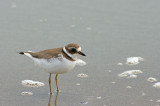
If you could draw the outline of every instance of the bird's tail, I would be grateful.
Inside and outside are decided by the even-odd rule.
[[[19,52],[19,54],[24,55],[24,52]]]
[[[29,56],[27,57],[33,58],[31,54],[32,52],[33,51],[29,51],[27,52],[18,52],[19,54]]]

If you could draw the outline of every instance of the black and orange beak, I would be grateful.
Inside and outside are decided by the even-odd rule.
[[[78,53],[83,56],[87,56],[85,54],[80,51]]]

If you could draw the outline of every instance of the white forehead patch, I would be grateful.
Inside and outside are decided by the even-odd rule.
[[[77,50],[77,51],[81,51],[81,47],[80,46]]]

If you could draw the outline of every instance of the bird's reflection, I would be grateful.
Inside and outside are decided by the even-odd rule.
[[[54,102],[54,106],[57,106],[57,100],[59,92],[56,92],[56,94]],[[48,105],[49,106],[51,106],[51,102],[52,94],[50,94]]]

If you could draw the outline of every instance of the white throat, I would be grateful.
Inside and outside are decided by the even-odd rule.
[[[68,53],[66,49],[64,48],[66,47],[63,47],[63,51],[70,57],[75,60],[77,60],[77,55],[75,54],[71,55],[73,54]]]

